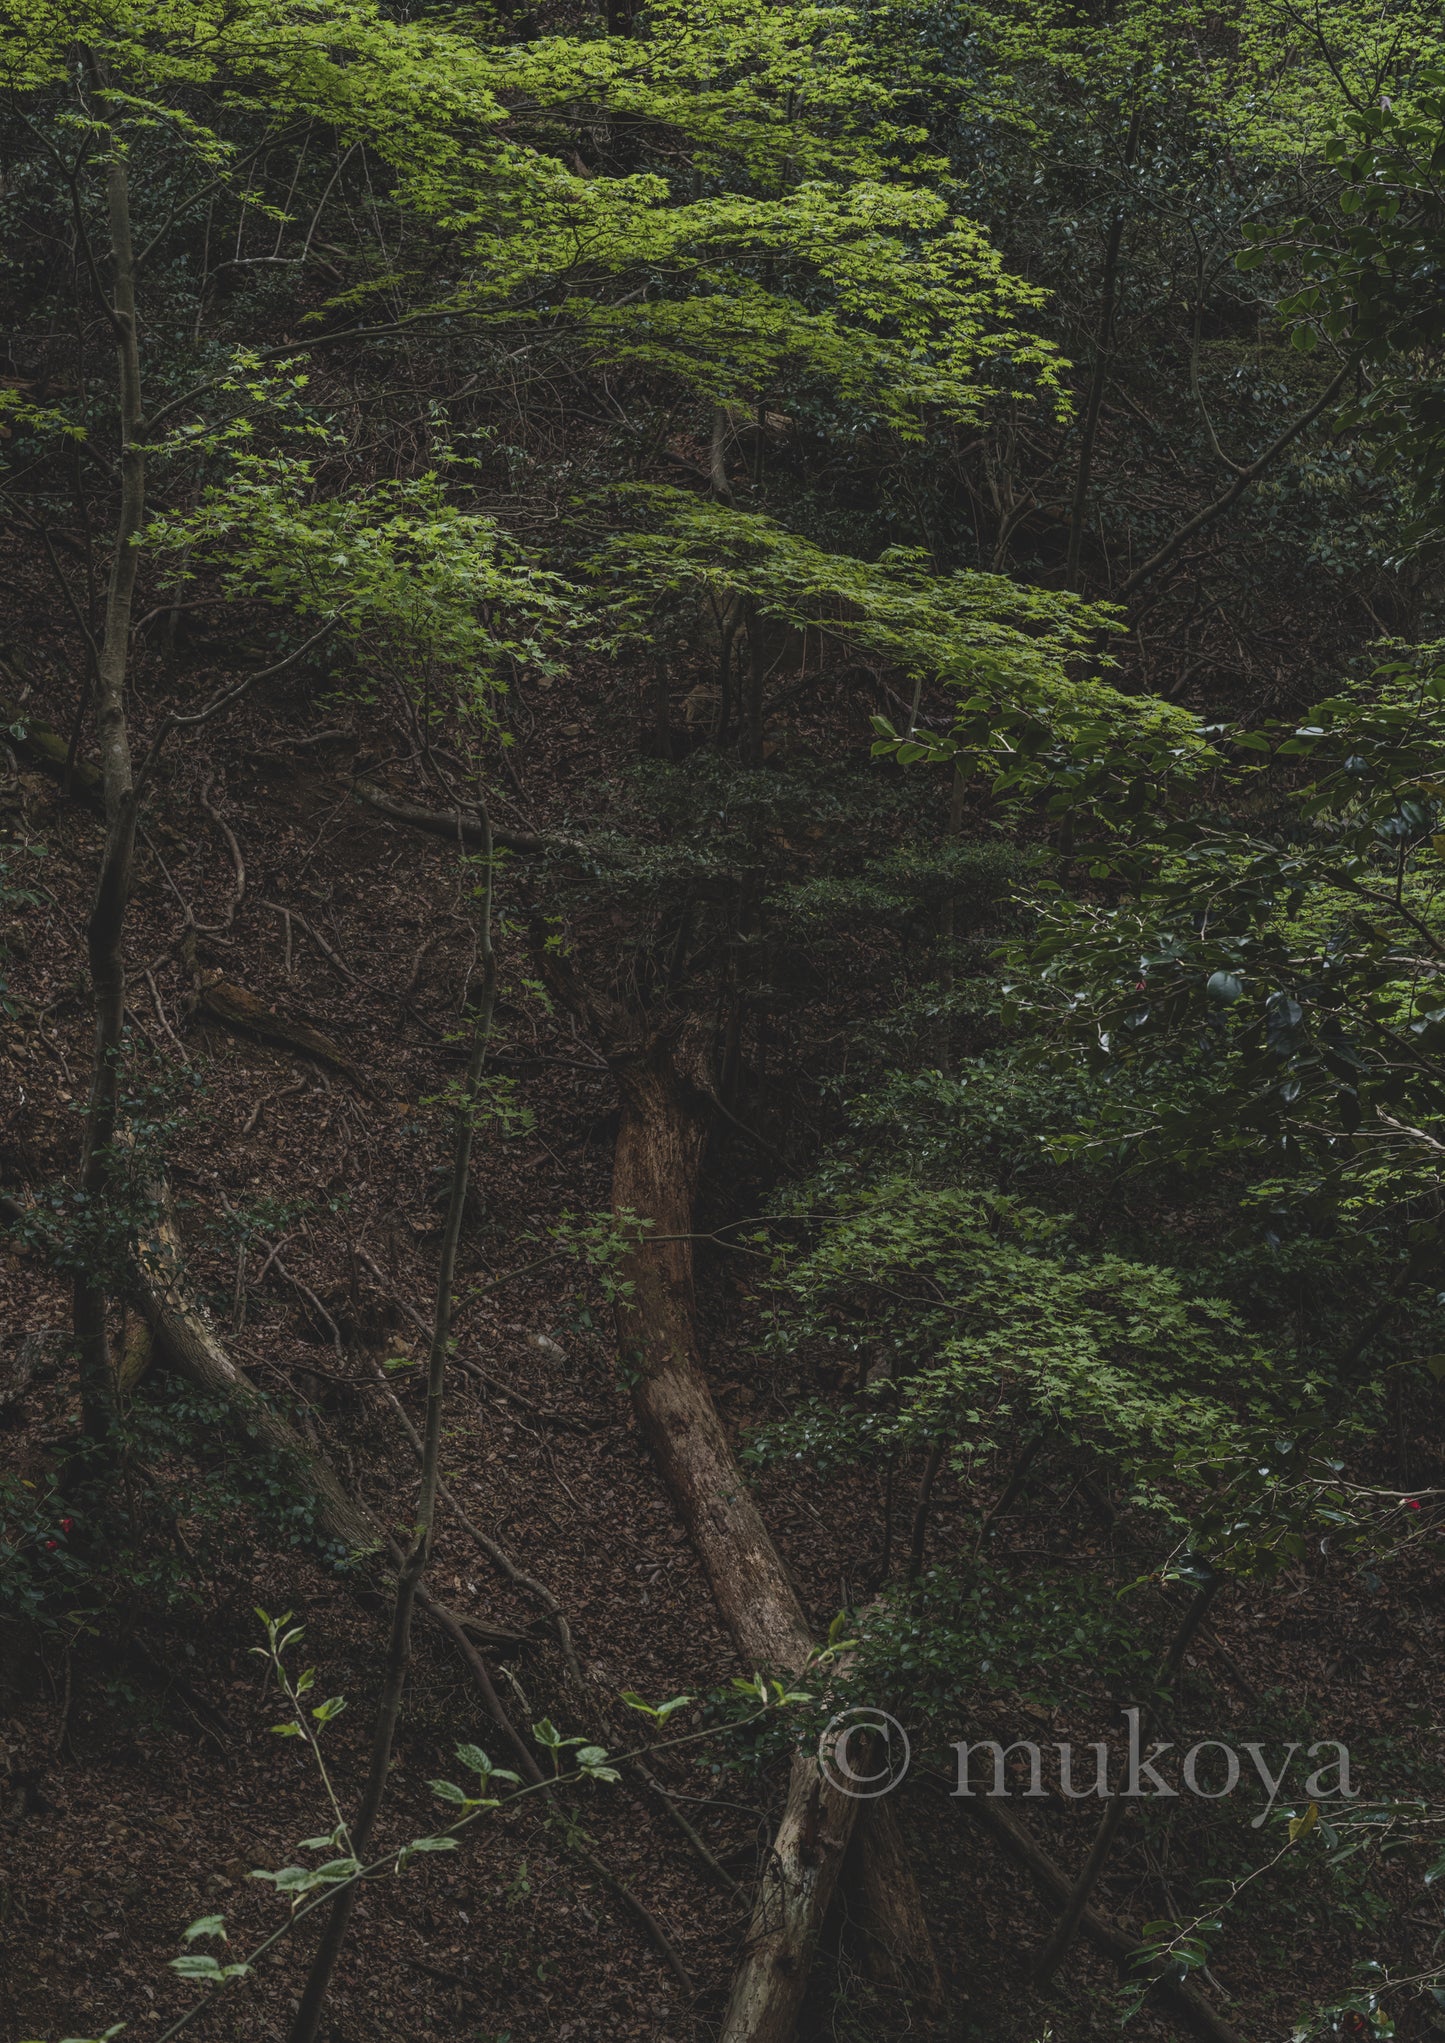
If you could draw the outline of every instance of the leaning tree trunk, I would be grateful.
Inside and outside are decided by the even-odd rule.
[[[189,1287],[168,1192],[162,1187],[156,1194],[157,1217],[139,1247],[137,1269],[139,1304],[161,1350],[175,1369],[199,1387],[216,1395],[251,1437],[282,1455],[309,1493],[318,1523],[332,1540],[352,1554],[385,1548],[383,1529],[348,1494],[328,1462],[309,1451],[293,1428],[267,1404],[214,1332]]]
[[[651,1235],[627,1256],[623,1274],[632,1284],[619,1313],[621,1338],[634,1374],[633,1400],[642,1429],[706,1569],[718,1607],[746,1665],[798,1669],[814,1643],[795,1589],[743,1479],[699,1361],[690,1235],[705,1134],[706,1099],[683,1076],[683,1054],[655,1038],[643,1046],[613,1047],[612,1063],[623,1095],[612,1182],[614,1214],[651,1221]],[[786,1807],[775,1837],[721,2032],[721,2043],[787,2043],[794,2033],[815,1951],[861,1806],[829,1786],[809,1752],[793,1759]],[[880,1933],[926,1951],[929,1946],[920,1899],[890,1810],[875,1804],[859,1843],[882,1832],[884,1878],[870,1882],[878,1897],[870,1912]],[[935,1976],[930,1954],[922,1970],[927,1991]]]

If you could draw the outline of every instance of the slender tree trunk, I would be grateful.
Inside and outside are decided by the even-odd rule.
[[[989,1832],[1031,1877],[1042,1896],[1051,1903],[1065,1902],[1072,1890],[1068,1875],[1039,1848],[1030,1831],[990,1796],[964,1798],[959,1806]],[[1166,1978],[1156,1984],[1153,1997],[1183,2020],[1206,2043],[1245,2043],[1240,2034],[1188,1983]],[[1078,1926],[1094,1945],[1113,1960],[1124,1980],[1137,1981],[1135,1962],[1140,1942],[1093,1909],[1085,1907]]]
[[[954,946],[956,941],[958,896],[954,888],[950,887],[944,898],[939,917],[939,936],[942,955],[940,976],[944,998],[941,1022],[940,1065],[946,1075],[952,1072],[954,1055],[954,1022],[950,1005],[956,981]],[[962,770],[955,764],[952,780],[946,841],[950,847],[962,837],[966,783]]]
[[[749,598],[745,606],[748,664],[742,709],[742,760],[746,766],[759,767],[763,762],[765,678],[767,673],[766,630],[755,599]]]
[[[1081,435],[1069,527],[1066,574],[1069,587],[1077,586],[1091,473],[1104,394],[1110,366],[1117,301],[1120,251],[1127,215],[1126,197],[1122,195],[1112,217],[1106,244],[1101,290],[1099,328]],[[1136,102],[1126,139],[1124,166],[1126,173],[1133,167],[1137,155],[1142,109]]]
[[[105,1225],[114,1176],[114,1143],[122,1077],[125,982],[122,942],[132,884],[137,805],[125,702],[132,607],[138,564],[138,541],[146,509],[145,436],[128,185],[124,159],[116,152],[108,168],[108,206],[113,277],[111,302],[105,305],[117,348],[120,431],[120,501],[97,673],[97,726],[107,833],[86,933],[94,1019],[94,1049],[79,1180],[94,1233],[90,1261],[73,1282],[73,1307],[84,1429],[93,1441],[108,1437],[114,1413],[114,1378],[107,1324],[109,1250]]]
[[[396,1579],[390,1640],[382,1688],[375,1715],[368,1775],[358,1812],[348,1832],[349,1855],[361,1858],[385,1798],[396,1728],[411,1655],[411,1626],[431,1547],[435,1519],[446,1375],[457,1258],[466,1202],[478,1092],[487,1053],[496,998],[496,964],[491,925],[493,879],[490,841],[485,846],[486,875],[481,937],[483,982],[474,1018],[470,1054],[463,1091],[455,1107],[451,1179],[439,1263],[429,1355],[419,1491],[413,1539]],[[319,1945],[289,2035],[289,2043],[314,2043],[321,2015],[359,1891],[359,1882],[345,1887],[327,1911]]]
[[[669,761],[673,758],[668,667],[666,656],[660,650],[655,652],[651,693],[651,748],[658,759]]]
[[[932,1491],[943,1462],[945,1443],[939,1439],[930,1446],[918,1490],[911,1530],[908,1580],[911,1585],[918,1580],[923,1568]]]
[[[1032,1464],[1048,1437],[1046,1429],[1040,1429],[1027,1440],[999,1497],[982,1518],[975,1545],[975,1559],[982,1550],[984,1540],[998,1519],[1007,1514],[1021,1492]]]
[[[1240,469],[1225,490],[1176,529],[1165,542],[1110,593],[1112,601],[1123,602],[1176,557],[1187,541],[1229,510],[1243,495],[1249,487],[1275,463],[1281,453],[1319,417],[1338,393],[1350,375],[1356,373],[1360,365],[1357,355],[1347,355],[1316,400],[1290,423],[1253,462]]]
[[[733,491],[727,472],[726,458],[729,422],[726,408],[718,404],[713,410],[709,452],[709,483],[715,496],[730,505],[733,501]]]
[[[1100,1820],[1088,1856],[1054,1928],[1035,1960],[1034,1973],[1039,1984],[1046,1984],[1053,1977],[1072,1944],[1092,1894],[1107,1861],[1117,1832],[1130,1806],[1130,1799],[1121,1793],[1110,1800]],[[1156,1686],[1167,1692],[1178,1670],[1188,1646],[1200,1626],[1221,1583],[1216,1576],[1200,1586],[1193,1595],[1160,1667]],[[1146,1747],[1156,1720],[1156,1711],[1152,1708],[1140,1711],[1139,1734],[1141,1752]]]

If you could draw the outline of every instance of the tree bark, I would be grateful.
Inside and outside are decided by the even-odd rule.
[[[634,1373],[632,1399],[642,1430],[701,1557],[723,1620],[749,1665],[797,1669],[813,1644],[795,1590],[746,1487],[699,1362],[691,1241],[695,1195],[705,1140],[707,1101],[681,1078],[670,1044],[656,1043],[611,1057],[623,1096],[614,1158],[613,1211],[620,1226],[631,1216],[651,1222],[650,1234],[669,1239],[643,1242],[624,1259],[621,1274],[634,1288],[618,1314],[624,1365]]]
[[[608,1045],[623,1099],[614,1160],[613,1210],[620,1225],[647,1218],[656,1241],[643,1240],[625,1257],[620,1274],[633,1286],[619,1309],[619,1330],[638,1420],[703,1562],[719,1610],[746,1665],[796,1671],[806,1661],[814,1640],[796,1591],[742,1477],[701,1366],[696,1323],[691,1231],[710,1097],[697,1078],[698,1046],[654,1036],[639,1042]],[[812,1753],[798,1753],[792,1762],[787,1801],[756,1899],[745,1948],[720,2033],[720,2043],[787,2043],[794,2033],[819,1938],[862,1805],[829,1786]],[[871,1807],[866,1835],[882,1834],[886,1843],[872,1888],[879,1936],[890,1945],[929,1955],[917,1969],[931,1987],[935,1974],[919,1895],[890,1809]]]
[[[1070,518],[1065,578],[1070,588],[1077,587],[1094,450],[1113,349],[1113,335],[1117,306],[1119,260],[1127,214],[1127,191],[1122,193],[1110,223],[1103,269],[1098,341],[1085,410]],[[1137,151],[1143,108],[1136,102],[1129,126],[1124,154],[1125,177],[1132,169]]]
[[[744,765],[758,769],[763,764],[765,723],[764,695],[767,670],[766,627],[756,599],[748,597],[745,608],[748,654],[748,665],[744,695],[741,755]]]
[[[916,1881],[897,1819],[880,1802],[869,1802],[857,1827],[844,1871],[845,1903],[862,1961],[871,1980],[927,2010],[942,2004],[943,1988]]]
[[[120,429],[120,496],[102,640],[97,667],[97,719],[106,837],[86,934],[94,1019],[94,1046],[79,1182],[90,1214],[107,1218],[113,1181],[113,1150],[122,1075],[125,986],[122,941],[133,876],[137,802],[125,705],[132,605],[138,566],[138,543],[146,506],[145,439],[132,240],[125,161],[116,147],[109,164],[107,189],[113,279],[111,300],[104,302],[117,350]],[[90,1263],[74,1279],[73,1306],[84,1430],[96,1442],[107,1439],[113,1420],[115,1388],[107,1322],[108,1295],[104,1249],[97,1239]]]

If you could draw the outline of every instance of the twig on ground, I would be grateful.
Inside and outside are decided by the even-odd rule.
[[[287,932],[287,970],[290,971],[290,926],[293,921],[302,928],[325,959],[352,985],[362,985],[359,976],[350,969],[308,919],[297,909],[269,900],[263,900],[260,905],[285,917]]]

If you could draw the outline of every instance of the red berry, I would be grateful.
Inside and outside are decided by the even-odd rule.
[[[66,1533],[70,1533],[73,1528],[73,1519],[69,1517],[64,1517],[60,1522],[61,1530]]]
[[[1418,1500],[1408,1500],[1406,1504],[1407,1509],[1417,1512],[1422,1508]]]
[[[54,1539],[48,1539],[45,1544],[47,1550],[53,1550],[57,1548],[58,1542]]]

